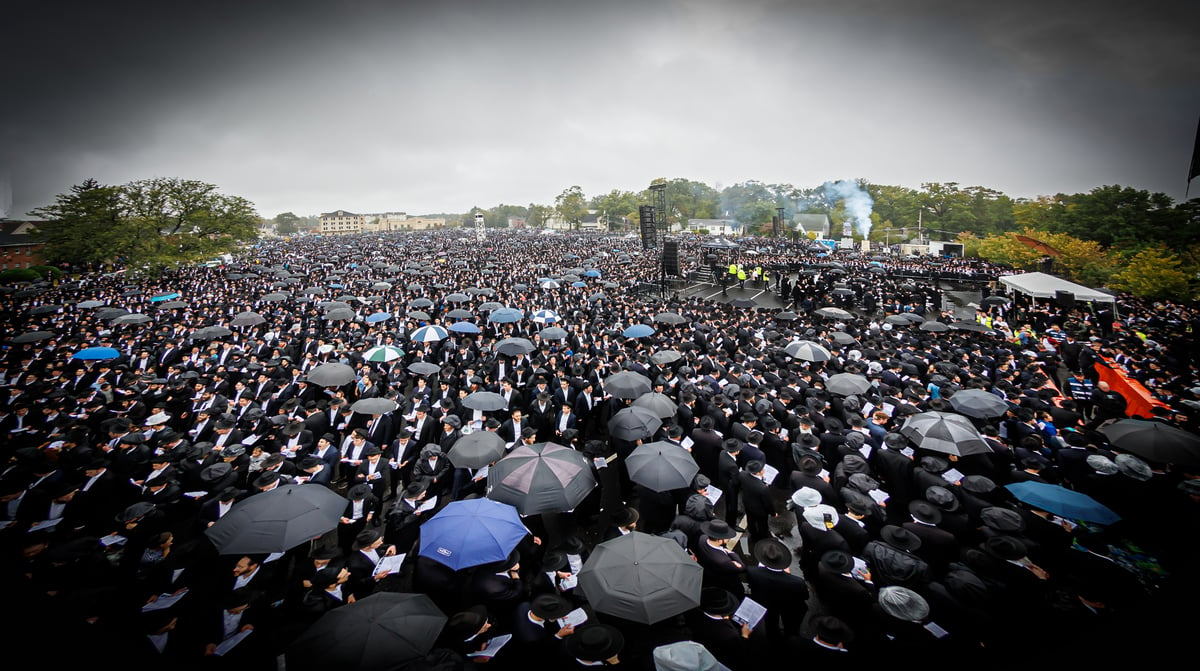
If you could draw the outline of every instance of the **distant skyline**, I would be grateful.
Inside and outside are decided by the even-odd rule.
[[[1113,183],[1183,198],[1200,109],[1200,5],[1195,1],[962,3],[948,0],[743,0],[471,1],[299,0],[281,4],[232,1],[87,3],[76,0],[17,0],[6,3],[4,107],[0,112],[0,215],[19,219],[89,177],[110,185],[154,177],[196,178],[251,201],[265,218],[288,210],[305,217],[335,210],[429,214],[506,204],[552,204],[556,195],[575,184],[589,197],[614,189],[640,191],[657,177],[694,179],[719,188],[750,180],[815,188],[827,180],[860,179],[915,188],[928,181],[986,186],[1015,198],[1086,191]]]

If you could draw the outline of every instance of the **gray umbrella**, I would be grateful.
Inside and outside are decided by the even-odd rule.
[[[477,391],[469,394],[462,399],[462,405],[473,410],[479,410],[485,412],[507,409],[507,401],[503,396],[497,393],[488,391]]]
[[[661,365],[672,363],[681,359],[683,354],[675,350],[661,350],[652,354],[650,358],[652,362]]]
[[[652,391],[651,380],[644,375],[631,371],[621,371],[603,380],[603,387],[605,391],[614,397],[624,399],[635,399],[645,393]]]
[[[621,409],[612,416],[608,422],[609,435],[614,438],[624,440],[638,440],[650,437],[662,426],[662,422],[655,412],[633,405]]]
[[[704,569],[673,540],[640,532],[634,532],[597,544],[579,572],[579,586],[593,609],[601,613],[644,624],[653,624],[699,606]]]
[[[267,302],[275,302],[285,300],[288,298],[288,294],[277,292],[272,292],[264,295],[260,297],[260,300]]]
[[[687,323],[688,319],[676,312],[660,312],[653,317],[653,321],[661,323],[674,324],[680,324]]]
[[[408,366],[407,369],[411,372],[418,375],[431,375],[440,372],[441,367],[430,362],[422,361],[416,361]]]
[[[528,354],[534,351],[536,347],[533,342],[525,338],[515,337],[509,337],[501,340],[494,345],[494,350],[498,353],[513,356],[524,354]]]
[[[340,321],[353,320],[355,317],[355,313],[352,309],[348,308],[335,308],[326,312],[325,319],[329,321]]]
[[[152,321],[152,317],[148,315],[139,313],[130,313],[118,316],[112,320],[112,323],[117,324],[143,324]]]
[[[444,300],[448,302],[455,303],[461,303],[466,302],[470,300],[470,298],[467,294],[459,292],[455,292],[450,294],[446,296]]]
[[[814,342],[806,340],[790,342],[784,349],[785,353],[792,358],[813,362],[827,361],[833,358],[829,350],[822,346]]]
[[[266,319],[259,313],[251,311],[245,311],[237,314],[234,318],[230,320],[230,324],[234,326],[251,326],[265,323]]]
[[[693,479],[700,470],[690,452],[675,444],[662,441],[653,441],[639,446],[624,460],[630,480],[658,492],[690,487]]]
[[[834,331],[829,336],[832,341],[838,344],[847,345],[853,345],[858,344],[858,341],[850,334],[840,331]]]
[[[310,383],[323,387],[340,386],[355,381],[357,377],[355,370],[349,365],[338,362],[329,362],[317,366],[308,371],[307,378]]]
[[[46,331],[34,331],[20,334],[11,340],[12,343],[22,344],[35,342],[47,339],[55,336],[55,333]]]
[[[505,455],[505,440],[495,432],[491,431],[475,431],[457,439],[446,456],[455,468],[473,468],[478,469],[498,461]]]
[[[990,392],[980,389],[967,389],[955,393],[950,399],[950,403],[954,410],[970,417],[984,419],[1003,416],[1008,410],[1008,403],[1003,399]]]
[[[391,399],[380,397],[370,397],[355,401],[350,407],[353,412],[363,414],[384,414],[395,411],[398,407],[397,402]]]
[[[936,321],[926,321],[920,325],[918,330],[930,332],[945,332],[950,330],[950,327],[944,323]]]
[[[931,451],[960,456],[991,453],[993,451],[967,417],[958,414],[932,411],[915,414],[908,417],[899,432],[920,448]]]
[[[853,315],[846,311],[838,308],[828,307],[824,307],[814,311],[814,314],[827,318],[843,320],[847,320],[852,319]]]
[[[106,304],[102,301],[96,300],[87,300],[77,303],[76,306],[78,308],[88,309],[100,307],[104,306]]]
[[[677,404],[672,398],[662,393],[652,391],[643,394],[633,400],[631,406],[643,408],[651,411],[660,418],[665,419],[673,417],[677,411]]]
[[[205,340],[227,336],[232,334],[232,330],[226,327],[218,325],[213,325],[199,329],[192,334],[192,339]]]
[[[560,340],[564,339],[568,336],[568,332],[564,329],[560,327],[548,327],[539,332],[539,337],[544,340]]]
[[[235,504],[229,512],[205,530],[205,534],[221,554],[229,555],[236,554],[284,552],[300,544],[321,536],[336,527],[346,504],[345,499],[326,487],[303,485],[286,485],[245,499]]]
[[[425,298],[416,298],[409,302],[409,308],[426,308],[431,307],[435,304],[429,299]]]
[[[529,445],[519,445],[492,466],[488,474],[487,498],[512,505],[523,515],[568,511],[574,509],[597,484],[587,458],[582,453],[559,444],[546,442]]]
[[[126,309],[118,307],[104,307],[96,310],[95,315],[96,318],[102,320],[110,320],[122,315],[130,314],[130,311]]]
[[[472,319],[475,315],[467,309],[457,308],[447,312],[446,317],[454,319]]]
[[[447,618],[428,596],[423,594],[392,592],[377,592],[339,608],[329,610],[311,624],[288,648],[285,657],[287,668],[297,671],[312,671],[332,669],[355,669],[361,671],[388,671],[409,667],[410,660],[418,664],[417,668],[431,668],[419,662],[429,653],[447,622]]]
[[[870,381],[865,377],[861,375],[849,373],[839,373],[829,377],[825,382],[825,388],[831,393],[843,396],[857,395],[865,393],[870,387]]]

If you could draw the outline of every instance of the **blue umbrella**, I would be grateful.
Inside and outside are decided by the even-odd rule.
[[[571,286],[576,288],[580,288],[585,287],[587,286],[585,282],[581,281],[571,282]]]
[[[623,330],[622,335],[627,338],[635,338],[646,337],[654,334],[655,332],[654,328],[646,324],[635,324]]]
[[[117,349],[108,347],[90,347],[79,351],[74,354],[72,358],[83,360],[105,360],[118,358],[122,355]]]
[[[596,278],[601,277],[601,272],[596,269],[588,269],[582,274],[586,277]]]
[[[377,312],[366,317],[365,321],[368,323],[377,323],[385,321],[391,318],[391,313],[387,312]]]
[[[1119,515],[1088,495],[1053,484],[1026,481],[1005,485],[1015,498],[1029,505],[1068,519],[1095,523],[1102,525],[1109,525],[1121,519]]]
[[[476,334],[481,333],[481,329],[476,325],[474,323],[462,321],[463,322],[455,322],[448,327],[448,330],[458,333],[467,334]]]
[[[344,285],[339,283],[332,283],[328,285],[328,287],[336,289],[340,289],[344,288]]]
[[[171,293],[161,294],[153,296],[149,300],[152,302],[158,302],[175,299],[180,297],[180,293],[172,292]]]
[[[519,309],[506,307],[494,311],[489,315],[488,320],[492,322],[501,323],[516,322],[524,317],[524,311]]]
[[[419,554],[439,562],[456,571],[461,569],[506,559],[528,532],[514,506],[485,498],[452,501],[421,526],[420,535]]]

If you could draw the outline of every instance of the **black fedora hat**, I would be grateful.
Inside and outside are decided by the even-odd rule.
[[[921,542],[920,538],[910,531],[901,527],[894,525],[886,525],[881,529],[880,534],[881,538],[890,545],[899,549],[909,552],[914,552],[921,547]]]
[[[707,587],[702,590],[700,600],[700,607],[703,612],[713,615],[732,615],[737,609],[739,605],[738,599],[729,591],[719,587]]]
[[[791,567],[792,555],[786,545],[774,538],[767,538],[757,541],[753,547],[753,554],[762,565],[768,568],[776,570],[783,570]]]
[[[624,648],[624,637],[614,626],[598,623],[589,623],[582,626],[572,635],[566,638],[566,647],[567,653],[576,659],[587,662],[598,662],[607,660],[617,655]]]
[[[574,608],[572,602],[556,594],[546,594],[536,595],[530,603],[530,612],[537,617],[546,620],[556,620],[570,613]]]
[[[952,513],[958,511],[961,505],[957,496],[950,490],[945,487],[937,485],[933,485],[926,488],[925,495],[925,499],[943,512]]]
[[[928,501],[917,499],[911,501],[908,506],[909,513],[919,522],[932,525],[936,525],[941,523],[942,519],[941,511]]]
[[[820,564],[827,570],[840,574],[849,573],[855,566],[854,558],[847,552],[842,550],[828,550],[821,555]]]
[[[702,523],[700,526],[701,533],[711,539],[716,540],[727,540],[735,537],[737,533],[725,520],[715,519]]]

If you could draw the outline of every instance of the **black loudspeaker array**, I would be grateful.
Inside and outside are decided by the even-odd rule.
[[[1072,292],[1056,290],[1056,301],[1059,306],[1065,308],[1070,308],[1074,307],[1075,301],[1075,294]]]
[[[643,205],[639,207],[639,217],[642,246],[643,250],[649,250],[657,247],[657,235],[655,223],[655,208],[650,205]]]
[[[663,245],[663,272],[667,275],[680,276],[678,246],[677,240],[664,240]]]

